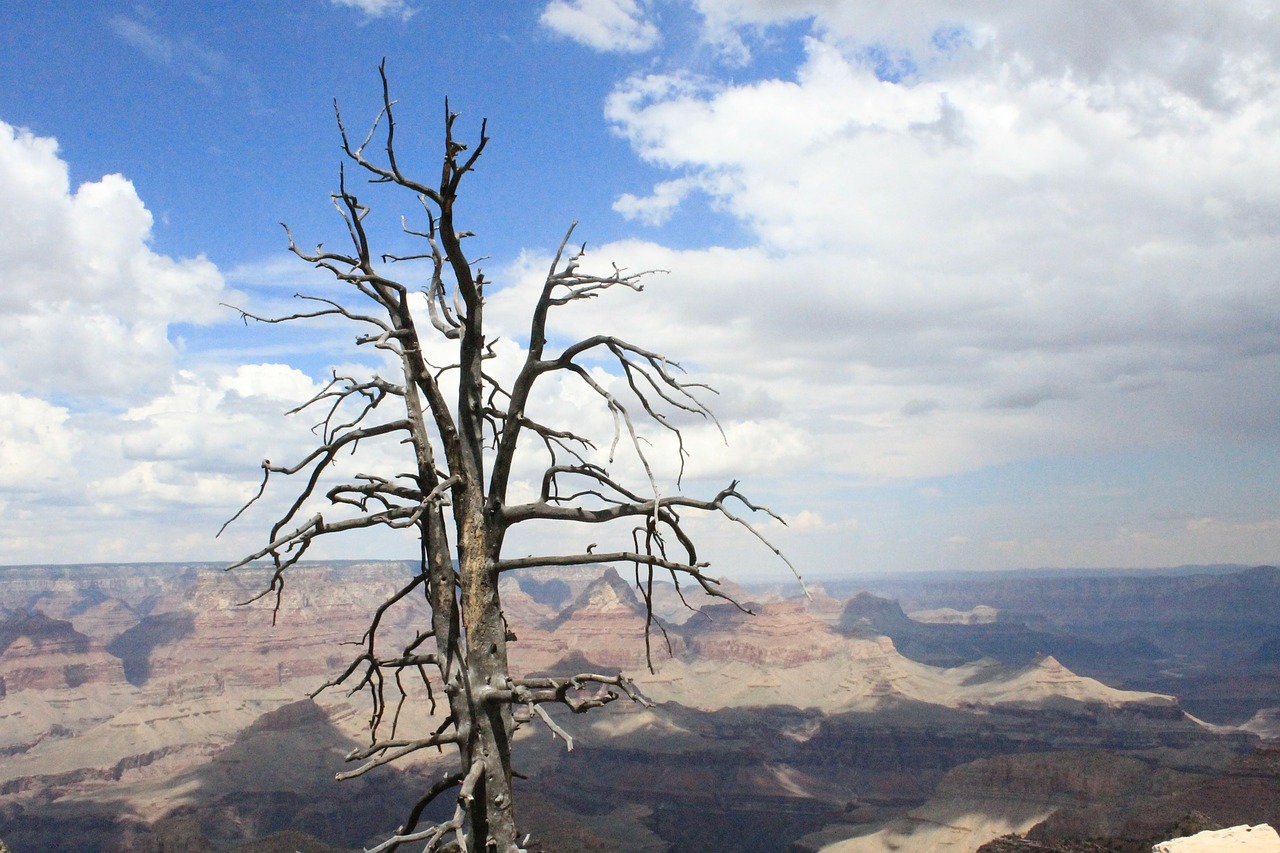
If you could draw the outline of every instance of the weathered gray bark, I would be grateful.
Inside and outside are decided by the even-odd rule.
[[[624,697],[645,701],[626,677],[586,673],[570,678],[518,679],[508,668],[507,633],[498,587],[500,573],[527,567],[631,563],[642,595],[649,602],[655,570],[696,582],[708,594],[723,597],[680,522],[684,510],[716,512],[756,533],[725,505],[732,499],[757,512],[732,483],[709,500],[659,496],[651,476],[648,497],[612,479],[605,468],[587,459],[591,439],[535,421],[528,413],[539,378],[560,372],[578,376],[616,418],[615,444],[622,439],[650,470],[629,405],[678,437],[663,411],[679,410],[713,418],[678,374],[678,365],[618,338],[595,335],[548,356],[547,326],[550,310],[619,286],[640,291],[642,274],[589,275],[578,271],[581,251],[565,259],[568,234],[558,249],[532,317],[527,356],[509,390],[485,373],[484,274],[472,270],[453,217],[459,182],[471,170],[488,142],[483,125],[473,150],[454,140],[455,115],[446,110],[441,183],[430,187],[402,173],[395,158],[393,106],[383,69],[383,109],[363,145],[352,146],[338,116],[345,155],[375,183],[388,183],[416,194],[425,209],[425,226],[405,230],[425,242],[423,252],[408,258],[376,254],[363,222],[369,211],[342,180],[333,200],[348,226],[350,252],[302,251],[289,239],[292,251],[352,287],[372,310],[366,314],[332,300],[306,297],[316,309],[274,319],[241,312],[245,318],[271,323],[323,316],[341,316],[367,328],[357,342],[397,354],[403,383],[341,376],[297,410],[327,406],[320,446],[293,467],[265,463],[261,496],[271,474],[305,474],[306,482],[288,511],[273,525],[267,545],[230,568],[267,558],[275,565],[271,583],[261,596],[281,596],[287,571],[319,536],[378,525],[415,529],[421,544],[421,572],[377,609],[350,666],[320,689],[339,685],[368,690],[373,702],[369,745],[347,756],[361,765],[340,777],[356,776],[423,748],[450,745],[458,750],[459,771],[426,793],[403,827],[374,850],[390,850],[411,842],[426,851],[454,849],[511,853],[520,849],[512,796],[511,740],[518,722],[538,717],[568,742],[568,736],[539,706],[559,702],[579,712]],[[533,520],[568,520],[604,525],[630,522],[630,548],[606,552],[502,558],[503,541],[510,527]],[[298,525],[338,454],[363,442],[389,439],[412,447],[412,474],[362,474],[330,488],[322,499],[346,513],[329,520],[319,511]],[[412,260],[430,263],[429,332],[456,343],[457,398],[448,400],[440,382],[445,369],[428,365],[406,287],[384,273],[392,263]],[[413,738],[397,737],[398,703],[387,728],[387,683],[404,699],[403,673],[443,687],[449,716],[439,730]],[[384,613],[415,592],[426,596],[432,611],[431,625],[402,651],[386,655],[377,645]],[[519,440],[526,433],[540,438],[547,460],[538,500],[511,506],[506,496]],[[577,359],[602,353],[611,356],[633,395],[625,402],[597,383]],[[457,787],[457,807],[449,821],[419,827],[420,810],[432,799]],[[376,164],[364,154],[380,123],[385,129],[385,160]],[[403,407],[387,421],[378,408],[390,400]]]

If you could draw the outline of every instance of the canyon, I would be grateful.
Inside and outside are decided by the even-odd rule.
[[[524,673],[627,672],[654,705],[620,701],[586,715],[551,713],[574,747],[535,718],[517,732],[518,797],[532,849],[600,851],[826,851],[1076,849],[1090,839],[1147,850],[1193,814],[1209,829],[1280,821],[1280,631],[1280,571],[1269,567],[1211,567],[1173,571],[981,574],[827,580],[810,588],[726,585],[743,606],[655,583],[651,630],[634,582],[612,570],[530,570],[501,581],[514,669]],[[375,607],[411,575],[411,565],[394,562],[330,562],[297,566],[280,597],[240,606],[263,590],[263,573],[197,564],[0,566],[0,835],[15,853],[78,851],[350,851],[374,845],[396,826],[448,765],[448,756],[429,753],[408,764],[337,783],[347,752],[367,739],[368,696],[318,688],[348,663]],[[387,614],[387,643],[407,642],[427,617],[423,603],[408,600]],[[410,685],[398,723],[407,732],[434,727],[425,690]]]

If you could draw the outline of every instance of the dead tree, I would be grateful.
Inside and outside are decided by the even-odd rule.
[[[347,251],[301,250],[289,235],[290,250],[350,288],[350,301],[299,295],[308,309],[272,319],[242,311],[243,318],[272,323],[310,318],[344,318],[362,328],[356,344],[388,352],[398,368],[396,379],[337,375],[320,393],[294,410],[320,409],[319,444],[304,458],[291,466],[263,462],[262,496],[271,475],[297,475],[304,482],[261,548],[229,568],[268,559],[274,570],[260,597],[274,596],[278,608],[287,572],[319,537],[378,526],[413,530],[420,545],[418,574],[377,608],[349,666],[324,686],[368,691],[373,702],[369,744],[347,756],[359,766],[339,778],[356,776],[429,747],[457,750],[458,770],[425,794],[402,826],[375,851],[411,844],[424,851],[519,851],[517,822],[512,800],[511,740],[517,724],[537,718],[569,740],[541,706],[557,702],[579,713],[622,697],[646,701],[626,676],[588,673],[562,678],[521,678],[508,669],[508,633],[498,592],[501,574],[529,567],[631,565],[643,599],[650,603],[655,575],[695,583],[710,596],[726,597],[708,575],[682,519],[687,512],[717,513],[755,532],[734,510],[771,512],[746,500],[733,482],[707,499],[660,495],[640,428],[646,420],[673,435],[683,464],[684,449],[676,416],[714,419],[676,363],[617,337],[599,334],[559,348],[548,342],[551,311],[620,288],[641,291],[644,273],[589,274],[580,269],[583,251],[569,248],[572,226],[556,252],[531,318],[526,354],[514,379],[502,384],[485,367],[493,352],[484,329],[485,279],[466,254],[454,212],[460,183],[474,168],[489,141],[484,124],[471,148],[455,137],[455,116],[445,103],[443,169],[438,184],[427,184],[401,171],[394,148],[397,125],[383,67],[382,108],[363,142],[354,144],[337,115],[345,158],[372,182],[406,190],[418,199],[420,225],[401,225],[423,248],[410,255],[379,254],[365,225],[370,212],[342,175],[333,199],[351,242]],[[620,447],[640,461],[649,481],[636,488],[618,481],[597,457],[592,437],[538,420],[535,391],[550,376],[567,374],[586,384],[613,417],[612,449]],[[625,530],[617,548],[504,558],[507,531],[530,521],[569,521]],[[407,677],[443,686],[444,721],[436,730],[403,736],[396,730]],[[376,441],[404,447],[403,473],[360,473],[323,491],[339,457]],[[432,617],[411,642],[390,652],[379,646],[379,628],[388,610],[411,595],[425,595]],[[543,460],[539,498],[513,504],[507,494],[518,453]],[[424,826],[420,815],[431,800],[456,789],[456,806],[450,819]],[[424,334],[447,340],[452,363],[432,365],[424,355]],[[586,358],[608,360],[624,393],[616,393],[583,365]],[[392,266],[417,261],[424,284],[414,289],[388,272]],[[386,147],[379,158],[365,152],[380,129]],[[416,301],[430,327],[410,309]]]

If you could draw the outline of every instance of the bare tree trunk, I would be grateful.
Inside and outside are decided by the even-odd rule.
[[[727,598],[704,571],[681,517],[685,511],[714,513],[744,527],[779,553],[727,505],[731,502],[778,517],[746,500],[733,482],[710,499],[660,495],[632,411],[675,436],[683,465],[683,435],[667,418],[673,411],[715,419],[693,393],[705,387],[682,380],[680,365],[619,338],[597,334],[547,355],[550,310],[618,288],[640,291],[645,273],[594,275],[579,271],[584,250],[565,256],[572,228],[559,246],[533,313],[525,360],[508,388],[484,371],[491,354],[483,331],[484,278],[467,257],[453,219],[458,186],[487,146],[484,124],[472,150],[452,137],[455,115],[445,109],[445,148],[440,184],[430,187],[402,173],[395,158],[393,106],[383,69],[383,107],[364,143],[353,148],[338,115],[344,153],[372,182],[413,192],[426,212],[426,225],[404,231],[426,243],[423,253],[406,256],[376,255],[363,221],[370,211],[347,187],[344,173],[334,200],[352,241],[349,253],[290,249],[358,293],[360,311],[328,298],[300,296],[316,309],[271,319],[241,311],[243,317],[269,323],[319,317],[342,317],[365,329],[358,342],[398,356],[399,381],[338,375],[321,392],[293,411],[324,407],[320,444],[295,466],[263,464],[263,485],[232,522],[262,495],[272,474],[308,473],[296,499],[270,530],[268,544],[229,568],[268,557],[274,566],[271,582],[258,598],[274,594],[277,611],[288,571],[321,535],[379,526],[415,530],[420,538],[420,572],[375,609],[356,656],[343,672],[315,691],[347,684],[371,696],[370,743],[346,756],[360,765],[338,778],[352,778],[426,748],[456,747],[459,769],[423,794],[403,826],[373,851],[389,851],[409,843],[426,853],[455,849],[471,853],[519,853],[517,818],[512,796],[512,739],[518,725],[538,718],[570,746],[571,738],[540,706],[555,702],[580,713],[623,697],[647,703],[626,676],[585,673],[565,678],[520,678],[510,672],[499,582],[502,573],[528,567],[630,564],[651,616],[654,571],[695,583],[709,595]],[[610,448],[623,444],[643,466],[649,481],[637,490],[612,479],[591,438],[539,422],[528,414],[538,380],[547,375],[575,377],[594,393],[615,420]],[[619,530],[623,548],[596,552],[594,544],[565,554],[502,558],[507,529],[532,520],[571,521]],[[361,474],[322,493],[337,519],[311,508],[339,453],[388,439],[412,448],[411,473]],[[425,302],[432,332],[456,346],[456,360],[442,367],[429,365],[410,306],[410,288],[382,272],[389,264],[423,260],[432,266]],[[419,591],[431,607],[431,623],[399,651],[388,652],[379,645],[381,621],[389,610]],[[435,731],[411,738],[397,735],[400,705],[411,696],[401,679],[416,676],[434,712],[436,688],[447,696],[447,716]],[[537,500],[508,504],[508,485],[522,434],[540,441],[545,464]],[[631,396],[623,399],[601,384],[578,360],[600,355],[610,362]],[[451,818],[420,827],[423,810],[440,795],[458,789]],[[363,152],[385,118],[385,164],[373,163]],[[458,375],[457,398],[447,400],[440,379],[448,371]],[[387,419],[380,407],[389,400],[402,406]],[[400,696],[392,705],[385,695],[389,684]]]

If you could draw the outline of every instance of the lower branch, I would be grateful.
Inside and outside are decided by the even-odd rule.
[[[358,777],[377,767],[393,762],[409,754],[425,748],[440,746],[459,742],[456,734],[436,734],[428,737],[410,741],[398,740],[378,743],[370,747],[354,750],[347,756],[348,760],[356,760],[376,752],[385,751],[382,755],[369,761],[353,770],[335,774],[335,778],[339,781]]]
[[[520,558],[498,560],[495,565],[499,573],[527,568],[554,566],[582,566],[613,562],[623,562],[638,563],[668,569],[698,577],[702,577],[701,569],[708,567],[709,562],[687,563],[666,559],[653,555],[630,551],[626,552],[590,553],[562,555],[531,556]],[[719,582],[707,577],[707,582],[714,584]]]
[[[567,731],[560,727],[540,705],[531,705],[532,713],[537,715],[551,731],[553,735],[561,738],[564,742],[568,752],[572,752],[574,743],[573,738]]]
[[[510,690],[494,690],[487,698],[526,706],[529,712],[518,722],[529,722],[536,714],[555,736],[561,738],[569,751],[573,750],[573,738],[565,729],[555,722],[541,706],[547,703],[563,704],[575,713],[582,713],[608,704],[620,698],[620,694],[611,689],[584,696],[576,695],[591,685],[617,688],[631,700],[647,708],[654,705],[639,689],[632,680],[623,675],[607,676],[591,673],[584,673],[569,677],[535,677],[512,680]]]
[[[378,845],[369,849],[366,853],[383,853],[394,850],[405,844],[420,842],[427,842],[422,848],[423,853],[435,853],[442,850],[442,844],[449,835],[454,835],[459,850],[467,850],[466,814],[468,807],[474,796],[475,789],[485,771],[485,762],[476,760],[461,780],[457,806],[450,819],[420,831],[397,834]],[[444,780],[451,783],[443,789],[455,784],[450,780]]]

